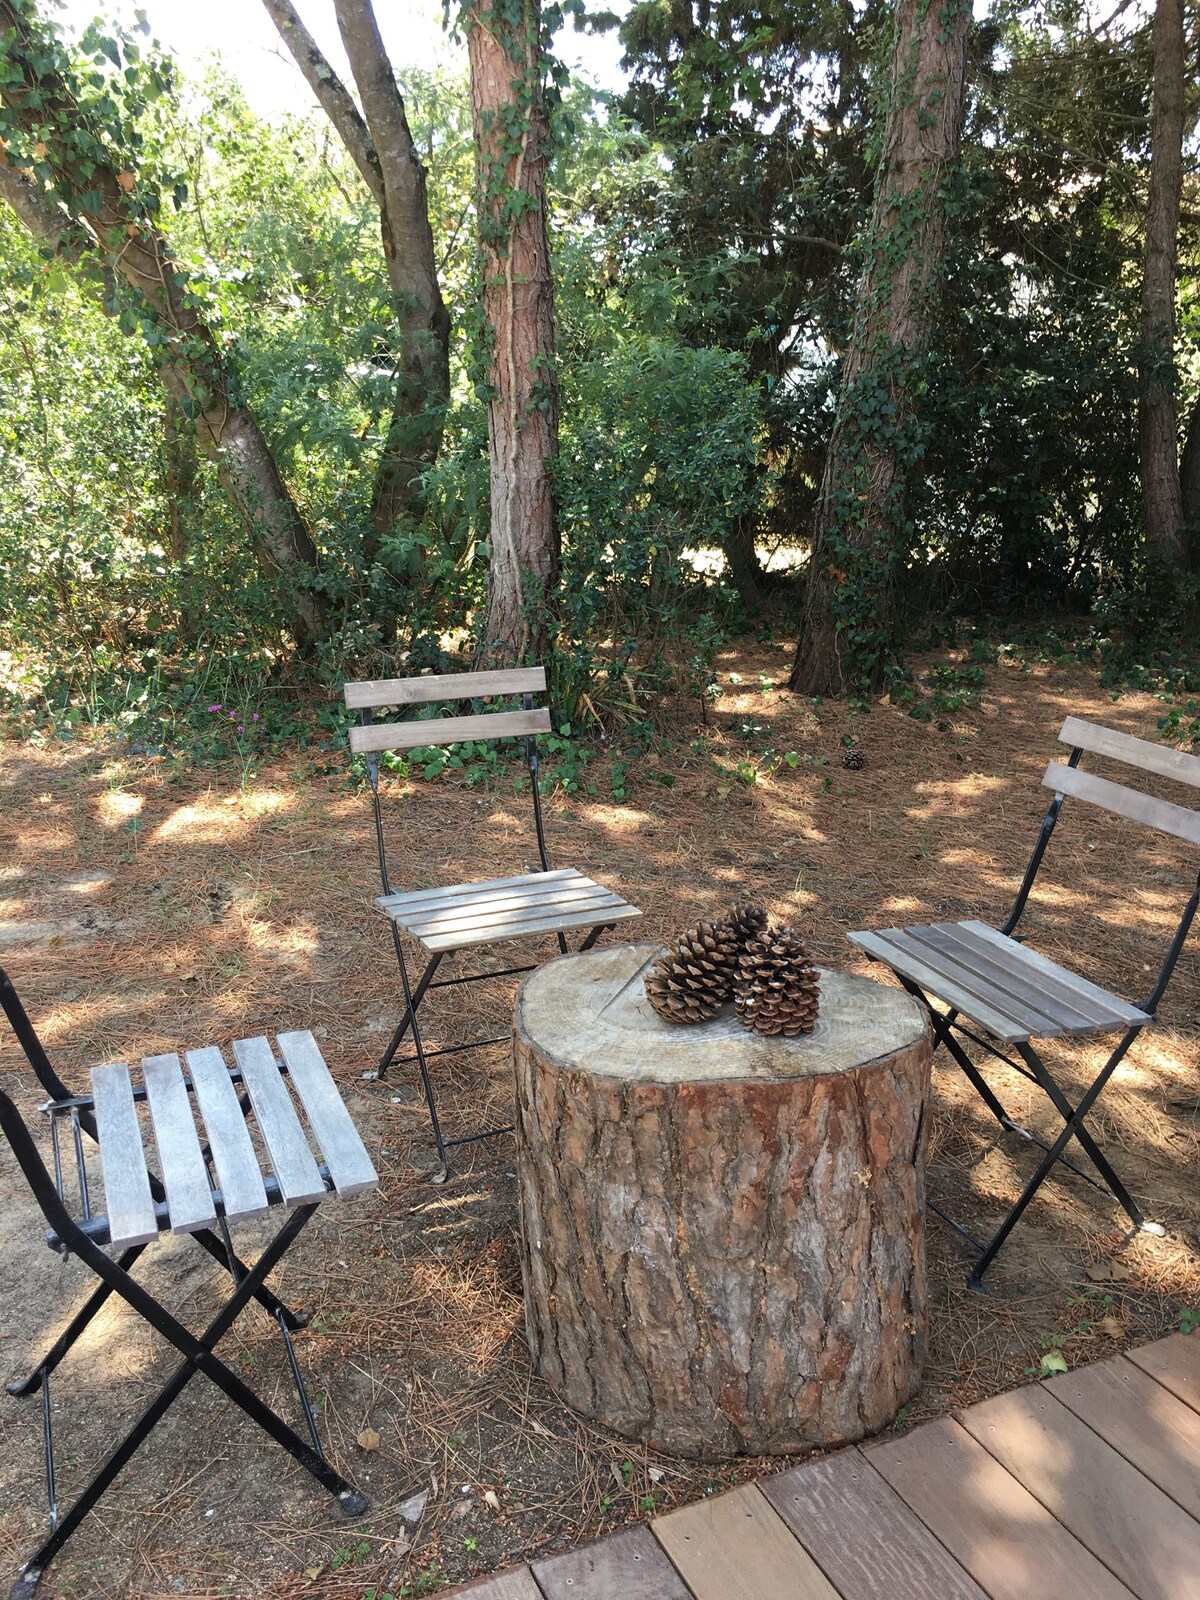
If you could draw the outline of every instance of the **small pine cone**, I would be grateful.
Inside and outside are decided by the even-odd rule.
[[[723,925],[729,928],[740,953],[751,940],[761,935],[768,927],[768,917],[765,909],[762,905],[752,902],[737,902],[732,908]]]
[[[750,942],[741,953],[735,985],[735,1002],[739,1016],[747,1029],[768,1036],[797,1037],[813,1030],[819,1009],[819,975],[799,935],[788,924],[779,924]]]
[[[856,771],[864,769],[866,765],[866,758],[864,753],[856,744],[843,749],[841,760],[843,768]]]
[[[649,1003],[664,1020],[677,1023],[697,1023],[712,1017],[733,995],[733,984],[737,966],[738,948],[728,924],[701,922],[696,928],[683,934],[672,948],[659,957],[645,975],[644,986]]]

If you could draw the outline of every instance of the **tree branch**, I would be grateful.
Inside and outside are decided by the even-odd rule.
[[[9,163],[0,149],[0,198],[10,206],[31,233],[44,241],[57,252],[61,246],[65,236],[72,228],[71,220],[67,213]]]
[[[348,91],[331,67],[299,16],[291,0],[263,0],[265,8],[306,81],[329,118],[381,210],[386,208],[385,187],[379,157],[369,129]]]

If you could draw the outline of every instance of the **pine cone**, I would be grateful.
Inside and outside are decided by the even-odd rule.
[[[858,746],[849,746],[843,750],[841,758],[842,766],[847,769],[856,771],[864,769],[866,765],[866,758],[864,753]]]
[[[738,948],[728,923],[700,922],[697,927],[681,935],[674,946],[657,959],[645,976],[644,983],[647,999],[655,1011],[665,1020],[677,1023],[697,1023],[712,1017],[733,995],[733,985],[737,967]]]
[[[740,956],[735,984],[735,1001],[738,1014],[747,1029],[769,1036],[795,1037],[813,1031],[819,1008],[819,975],[799,935],[787,923],[772,927],[745,947]]]
[[[768,916],[764,907],[754,902],[736,902],[722,925],[729,928],[733,936],[739,953],[743,950],[750,941],[763,933],[768,925]]]

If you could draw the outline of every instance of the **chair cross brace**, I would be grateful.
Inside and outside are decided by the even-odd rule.
[[[342,1511],[352,1519],[366,1512],[365,1498],[325,1460],[306,1401],[303,1406],[311,1440],[303,1439],[214,1354],[215,1347],[252,1299],[260,1299],[265,1280],[316,1211],[316,1203],[296,1207],[251,1269],[238,1262],[230,1244],[226,1264],[235,1282],[229,1300],[200,1336],[194,1335],[131,1276],[129,1269],[143,1247],[133,1247],[114,1262],[71,1217],[11,1100],[0,1093],[0,1125],[49,1224],[67,1249],[90,1267],[102,1283],[28,1380],[8,1386],[11,1393],[26,1394],[42,1389],[47,1492],[52,1530],[24,1567],[11,1592],[12,1600],[30,1600],[47,1566],[196,1374],[202,1373],[336,1498]],[[58,1515],[48,1375],[86,1328],[110,1294],[116,1293],[180,1352],[183,1361],[121,1442],[113,1449],[64,1516]],[[282,1305],[277,1319],[288,1349],[293,1376],[300,1379]]]

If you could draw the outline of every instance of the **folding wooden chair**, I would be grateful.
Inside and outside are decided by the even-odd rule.
[[[1027,947],[1016,932],[1066,797],[1075,798],[1200,847],[1200,811],[1079,770],[1085,752],[1200,788],[1200,759],[1071,716],[1064,723],[1058,739],[1072,748],[1068,763],[1050,762],[1042,783],[1055,792],[1010,915],[999,931],[975,920],[850,933],[848,939],[891,968],[905,988],[929,1008],[936,1043],[944,1044],[1003,1128],[1020,1134],[1044,1150],[1044,1158],[990,1241],[981,1241],[935,1206],[930,1206],[980,1252],[970,1276],[971,1287],[980,1288],[984,1272],[1057,1162],[1114,1197],[1138,1229],[1162,1235],[1163,1228],[1146,1220],[1088,1131],[1084,1121],[1140,1031],[1154,1020],[1200,904],[1200,878],[1183,911],[1149,997],[1138,1007]],[[1049,1146],[1012,1120],[956,1036],[963,1036],[1039,1085],[1064,1120],[1063,1132]],[[1086,1092],[1073,1106],[1035,1050],[1031,1040],[1119,1031],[1120,1039]],[[1099,1182],[1068,1158],[1065,1150],[1075,1139],[1101,1178]],[[945,1004],[947,1011],[934,1009],[930,996]],[[996,1044],[1011,1046],[1019,1060]],[[977,1024],[982,1035],[959,1019]]]
[[[328,1194],[354,1195],[377,1187],[377,1175],[310,1032],[285,1032],[276,1037],[281,1061],[266,1038],[241,1039],[232,1046],[236,1064],[231,1070],[213,1046],[186,1052],[186,1073],[175,1054],[144,1057],[137,1078],[123,1062],[92,1068],[90,1093],[73,1096],[57,1075],[8,978],[0,971],[0,1003],[49,1101],[40,1108],[49,1118],[53,1179],[12,1099],[0,1091],[0,1126],[47,1221],[46,1244],[89,1265],[101,1282],[29,1374],[6,1385],[14,1397],[42,1393],[46,1484],[51,1530],[10,1591],[14,1600],[28,1600],[51,1561],[194,1376],[200,1371],[313,1475],[351,1519],[364,1515],[367,1501],[325,1458],[290,1335],[307,1320],[282,1304],[264,1283]],[[180,1351],[183,1361],[63,1516],[58,1509],[50,1389],[52,1375],[114,1292]],[[132,1276],[131,1268],[149,1244],[164,1232],[189,1233],[231,1276],[231,1295],[201,1335],[195,1336]],[[214,1348],[253,1299],[277,1322],[309,1437],[300,1436],[214,1354]],[[229,1224],[285,1206],[289,1217],[251,1268],[234,1251]],[[146,1103],[162,1172],[154,1173],[147,1163],[138,1105]],[[89,1171],[84,1139],[98,1146],[103,1178]],[[247,1123],[252,1116],[271,1170],[262,1169]],[[308,1124],[306,1129],[287,1086],[290,1080]],[[75,1183],[67,1185],[70,1155],[74,1153]],[[104,1212],[92,1209],[97,1193],[104,1193]],[[319,1165],[310,1147],[310,1136],[324,1155]],[[202,1143],[193,1103],[206,1132]]]
[[[360,726],[350,729],[350,749],[367,757],[382,891],[375,903],[388,918],[404,996],[404,1011],[378,1067],[364,1073],[366,1079],[384,1078],[410,1028],[414,1053],[398,1059],[417,1061],[441,1168],[438,1179],[447,1175],[447,1150],[512,1130],[507,1125],[445,1138],[427,1061],[432,1057],[455,1054],[507,1041],[511,1033],[428,1051],[423,1044],[418,1012],[427,991],[531,971],[536,962],[434,981],[443,960],[452,953],[519,939],[554,935],[561,953],[567,953],[567,931],[588,931],[580,949],[589,949],[609,926],[641,915],[640,910],[574,869],[550,870],[539,788],[537,734],[551,731],[549,710],[534,707],[534,696],[546,690],[544,668],[531,668],[347,683],[343,686],[346,706],[360,712]],[[540,870],[506,878],[406,891],[395,891],[390,881],[379,786],[379,752],[524,737]],[[472,703],[472,713],[374,724],[373,713],[381,707],[409,708],[464,700]],[[404,932],[426,952],[427,963],[415,987],[411,982],[401,937]],[[482,702],[521,696],[522,709],[483,710]]]

